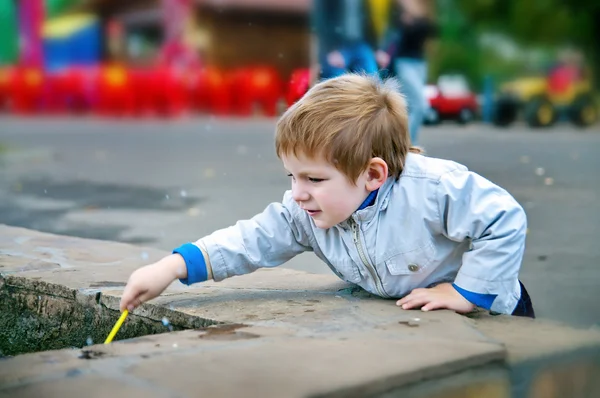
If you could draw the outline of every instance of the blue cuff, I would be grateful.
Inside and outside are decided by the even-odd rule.
[[[203,253],[197,246],[191,243],[187,243],[173,250],[173,254],[177,253],[181,255],[185,261],[187,269],[187,279],[179,279],[181,283],[188,285],[199,282],[205,282],[208,278],[207,268]]]
[[[477,306],[485,309],[490,310],[493,302],[497,296],[492,294],[484,294],[476,293],[462,289],[453,283],[452,286],[466,299],[473,304]]]

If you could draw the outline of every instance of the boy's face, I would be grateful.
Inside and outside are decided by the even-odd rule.
[[[303,155],[295,156],[291,154],[281,157],[285,168],[290,174],[292,181],[292,196],[299,206],[312,217],[317,227],[325,229],[345,221],[359,207],[369,194],[368,172],[362,173],[358,178],[356,185],[351,184],[347,177],[322,157],[310,158]]]

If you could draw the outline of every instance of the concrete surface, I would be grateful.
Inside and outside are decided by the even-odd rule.
[[[117,121],[69,118],[24,119],[0,117],[0,144],[7,148],[0,156],[0,223],[53,233],[139,244],[163,250],[167,250],[262,211],[268,202],[280,200],[290,183],[273,151],[273,119],[240,120],[204,118],[169,121]],[[532,296],[539,318],[556,320],[580,327],[600,326],[600,292],[598,288],[600,255],[596,231],[600,221],[597,198],[600,194],[600,128],[580,130],[567,123],[560,123],[551,129],[533,130],[519,124],[509,129],[497,129],[481,124],[463,126],[448,123],[423,129],[421,142],[429,155],[456,160],[506,188],[527,209],[529,233],[521,277]],[[315,273],[332,274],[312,253],[292,259],[285,267]]]
[[[262,271],[216,283],[206,283],[187,287],[176,282],[160,297],[132,312],[117,338],[127,337],[127,330],[143,322],[155,325],[168,318],[171,324],[187,330],[157,334],[119,341],[109,345],[87,345],[85,341],[71,342],[75,348],[26,354],[0,360],[0,397],[102,397],[107,396],[184,397],[207,396],[313,397],[394,396],[423,397],[594,397],[600,395],[600,331],[580,330],[556,323],[475,312],[468,317],[445,311],[427,313],[400,310],[392,300],[377,299],[328,275],[311,274],[282,268]],[[28,317],[56,318],[56,314],[68,312],[76,319],[80,310],[96,314],[72,324],[78,330],[91,323],[107,333],[118,314],[118,299],[127,278],[133,269],[167,253],[161,251],[118,243],[53,235],[0,225],[0,297],[21,304]],[[0,318],[2,332],[27,325],[4,315],[11,309],[4,309]],[[24,335],[40,339],[54,330],[37,329],[33,334],[23,329]],[[63,333],[71,333],[67,316]]]

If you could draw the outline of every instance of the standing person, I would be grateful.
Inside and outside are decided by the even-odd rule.
[[[325,78],[336,77],[349,71],[375,74],[378,70],[374,52],[371,44],[374,40],[375,33],[370,15],[370,8],[366,0],[314,0],[314,29],[317,37],[318,55],[318,61],[320,65],[320,77]]]
[[[427,39],[437,34],[437,27],[428,15],[428,8],[425,0],[396,0],[397,10],[392,14],[391,29],[396,33],[390,36],[393,41],[377,52],[376,56],[378,64],[382,68],[390,67],[401,82],[401,89],[406,98],[408,104],[410,137],[413,145],[417,145],[419,131],[424,119],[425,113],[429,106],[425,97],[424,92],[427,76],[427,65],[425,57],[425,46]]]

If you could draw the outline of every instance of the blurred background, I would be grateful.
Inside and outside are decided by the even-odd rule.
[[[537,315],[586,327],[600,326],[600,270],[600,246],[598,240],[600,181],[598,102],[600,66],[600,3],[582,0],[43,0],[0,0],[0,223],[60,234],[125,242],[168,250],[261,212],[269,201],[279,201],[290,183],[272,147],[276,117],[301,97],[314,82],[349,70],[398,77],[409,105],[411,137],[431,155],[458,161],[507,189],[525,208],[530,226],[521,277],[532,296]],[[313,255],[304,253],[283,266],[313,272],[331,272]],[[140,246],[140,257],[149,258]]]
[[[365,52],[385,51],[393,59],[377,63],[378,69],[397,74],[393,58],[421,58],[426,61],[423,119],[433,125],[449,117],[466,123],[476,118],[504,127],[522,118],[532,126],[547,126],[566,119],[584,127],[597,121],[596,92],[600,61],[599,5],[585,0],[539,0],[533,1],[469,0],[329,0],[127,0],[2,0],[0,10],[0,111],[26,115],[88,113],[110,116],[176,116],[192,113],[250,116],[258,113],[275,116],[300,97],[317,78],[332,74],[327,55],[339,50],[347,56],[345,69],[373,69],[365,62]],[[426,27],[407,24],[397,9],[412,10],[430,22]],[[362,3],[357,9],[356,32],[352,33],[353,14],[347,4]],[[358,34],[366,47],[356,47]]]

